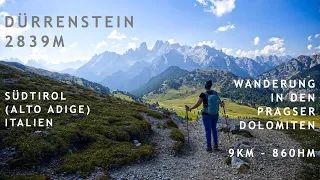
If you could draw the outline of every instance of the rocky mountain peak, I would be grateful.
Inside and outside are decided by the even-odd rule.
[[[157,51],[162,47],[163,43],[163,41],[161,40],[157,40],[153,48],[152,47],[152,51]]]
[[[146,42],[142,42],[140,45],[139,50],[144,51],[148,51],[147,45]]]

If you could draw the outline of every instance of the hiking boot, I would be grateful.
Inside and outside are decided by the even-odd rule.
[[[214,150],[217,150],[215,151],[219,150],[218,147],[218,145],[216,143],[214,146]]]
[[[208,153],[212,153],[212,148],[211,147],[207,147],[206,150]]]

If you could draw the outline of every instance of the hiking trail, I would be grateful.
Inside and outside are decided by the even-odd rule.
[[[202,179],[294,179],[301,169],[303,163],[301,159],[297,157],[293,158],[289,157],[272,157],[272,149],[296,149],[301,148],[300,144],[291,139],[288,135],[280,131],[260,129],[256,130],[249,130],[253,137],[248,138],[243,136],[230,133],[231,142],[229,142],[227,133],[222,132],[218,132],[219,144],[220,151],[213,151],[213,153],[206,152],[205,147],[205,137],[203,124],[201,118],[197,121],[189,123],[190,145],[187,144],[187,134],[186,123],[179,123],[175,121],[179,127],[185,134],[185,151],[180,155],[174,155],[170,150],[173,145],[174,141],[169,138],[170,129],[161,129],[156,127],[157,123],[162,122],[163,120],[143,115],[151,123],[153,132],[150,138],[151,143],[156,143],[155,152],[155,157],[149,160],[124,166],[118,169],[112,169],[109,173],[111,179]],[[242,143],[244,142],[252,148],[254,152],[254,157],[248,157],[250,169],[246,173],[242,173],[230,165],[227,165],[226,160],[229,156],[228,150],[234,147],[234,143]],[[228,123],[235,124],[239,124],[239,119],[230,119]],[[261,155],[261,152],[265,152],[265,155]],[[220,121],[223,121],[220,116]]]

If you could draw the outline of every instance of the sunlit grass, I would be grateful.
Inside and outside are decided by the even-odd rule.
[[[154,102],[158,102],[161,107],[168,108],[173,110],[180,116],[184,118],[186,117],[185,105],[192,106],[198,101],[199,95],[202,91],[198,89],[197,90],[184,86],[183,85],[180,89],[176,90],[171,89],[164,93],[160,94],[151,94],[144,97],[144,100],[154,103]],[[267,116],[263,114],[258,115],[258,111],[255,108],[243,105],[240,105],[234,102],[227,98],[220,98],[225,101],[225,105],[226,115],[230,118],[257,118],[270,120],[291,121],[314,121],[316,126],[316,127],[320,127],[320,116],[292,116],[294,115],[286,116],[285,115],[279,116]],[[201,113],[202,104],[199,108],[188,113],[189,117],[194,121],[198,117],[198,113]],[[224,110],[220,109],[220,116],[223,116],[223,111]],[[282,108],[279,109],[283,112]]]
[[[135,101],[130,97],[121,93],[118,92],[112,95],[115,95],[113,96],[119,98],[123,100],[129,101],[130,102]]]

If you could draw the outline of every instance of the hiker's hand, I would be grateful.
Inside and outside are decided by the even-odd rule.
[[[225,106],[224,101],[220,101],[220,106],[223,107]]]

